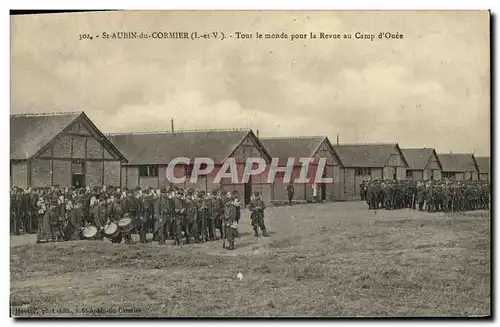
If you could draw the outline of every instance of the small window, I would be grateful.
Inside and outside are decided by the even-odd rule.
[[[406,173],[406,179],[412,179],[413,177],[412,171],[411,170],[407,170]]]
[[[157,177],[158,175],[158,166],[156,165],[142,165],[144,166],[139,166],[139,173],[140,177]]]
[[[371,175],[371,171],[370,168],[356,168],[356,176],[367,176]]]

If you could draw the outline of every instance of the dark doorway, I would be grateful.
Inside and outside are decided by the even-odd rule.
[[[322,183],[320,184],[319,184],[321,195],[321,201],[325,201],[326,199],[326,183]],[[327,176],[327,175],[326,171],[323,171],[322,178],[326,178]]]
[[[247,183],[245,183],[244,190],[244,204],[247,205],[250,203],[250,199],[252,194],[252,176],[249,176],[249,179]]]
[[[85,187],[85,168],[84,161],[82,160],[75,160],[74,162],[73,160],[71,167],[72,179],[71,184],[72,186],[77,188],[81,188]]]

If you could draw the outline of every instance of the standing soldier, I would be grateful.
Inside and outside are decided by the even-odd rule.
[[[56,193],[53,193],[51,197],[49,210],[47,210],[50,234],[49,235],[49,241],[57,242],[61,240],[62,236],[60,233],[60,218],[59,216],[61,212],[60,205],[61,207],[60,199],[58,198]]]
[[[216,199],[212,196],[211,192],[207,192],[207,195],[205,199],[205,203],[207,208],[207,212],[208,220],[207,218],[208,239],[211,241],[215,241],[216,238],[215,235],[216,207]]]
[[[68,207],[69,210],[68,215],[68,219],[69,221],[67,231],[67,239],[71,241],[75,241],[80,240],[80,233],[82,229],[82,225],[84,217],[83,214],[84,210],[83,209],[83,198],[78,198],[80,199],[76,199],[74,205],[70,204]]]
[[[107,209],[107,223],[111,222],[116,223],[122,218],[123,214],[120,201],[116,199],[114,195],[110,195],[110,196],[108,200],[106,211]],[[122,242],[123,237],[119,232],[116,237],[111,240],[112,242],[118,244]]]
[[[389,183],[391,182],[385,182],[387,183],[382,183],[383,192],[384,196],[384,208],[387,210],[392,210],[393,208],[393,189],[391,184]]]
[[[289,183],[287,186],[288,203],[290,205],[292,205],[294,194],[294,188],[293,183]]]
[[[427,181],[426,186],[426,192],[425,190],[426,196],[425,201],[426,211],[429,212],[434,212],[433,203],[434,203],[433,198],[434,200],[434,193],[433,195],[434,189],[431,183]]]
[[[384,183],[380,181],[375,181],[375,191],[377,195],[375,201],[375,209],[377,209],[383,207],[385,202],[385,193],[383,187]]]
[[[225,200],[224,211],[223,223],[224,229],[223,248],[230,250],[234,249],[234,242],[235,230],[237,226],[236,219],[236,209],[234,200],[230,192],[228,192]],[[227,248],[225,244],[227,239],[229,245]]]
[[[252,225],[254,232],[254,236],[258,238],[258,228],[260,228],[264,237],[270,237],[266,230],[264,222],[264,215],[265,205],[261,197],[257,191],[256,191],[252,197],[251,196],[249,208],[251,212],[251,219]]]
[[[239,221],[241,217],[241,205],[237,191],[233,191],[232,197],[233,199],[233,205],[235,206],[236,214],[236,219],[235,217],[236,223],[236,227],[239,223]],[[240,238],[238,229],[237,229],[234,231],[235,233],[234,237],[239,238],[239,236]]]
[[[224,214],[224,203],[220,193],[218,190],[214,189],[212,193],[212,204],[214,208],[214,217],[215,229],[217,229],[218,229],[222,239],[224,236],[224,227],[222,224],[222,222]],[[214,238],[217,238],[217,235],[215,235],[215,230],[214,231]]]
[[[94,218],[94,222],[95,226],[97,229],[97,234],[96,234],[95,238],[99,240],[103,240],[104,236],[103,231],[107,218],[107,198],[105,194],[104,193],[100,193],[97,198],[94,207],[94,212],[93,210]]]
[[[148,188],[145,192],[142,198],[142,205],[141,224],[139,229],[140,243],[147,243],[147,233],[149,232],[150,226],[153,220],[153,198],[152,189]]]
[[[174,241],[176,245],[181,245],[181,234],[184,222],[184,217],[186,213],[186,209],[185,200],[183,197],[183,193],[182,190],[177,190],[174,200],[175,216],[175,232]]]
[[[372,197],[374,194],[373,182],[369,182],[366,187],[366,191],[365,200],[369,207],[369,210],[373,209],[372,203],[373,205]]]
[[[365,201],[366,200],[365,189],[365,180],[364,180],[360,183],[359,187],[360,185],[359,191],[360,189],[359,193],[360,191],[360,197],[362,201]]]
[[[207,233],[207,207],[205,201],[205,195],[204,191],[200,191],[197,198],[195,203],[197,208],[196,223],[196,241],[203,243],[208,240],[206,233]]]
[[[139,218],[140,202],[138,198],[134,197],[132,190],[127,190],[125,197],[122,198],[122,204],[121,204],[124,214],[129,216],[132,220],[132,224],[136,225]],[[124,237],[126,244],[132,244],[132,240],[131,233],[127,233]]]
[[[441,185],[442,193],[442,211],[446,212],[450,212],[451,208],[450,190],[447,184],[446,183],[442,183]]]
[[[418,181],[420,182],[417,182],[416,197],[416,201],[418,204],[418,209],[419,211],[423,211],[426,196],[425,191],[426,189],[422,182]]]
[[[156,239],[160,245],[165,245],[165,229],[166,221],[164,213],[164,208],[166,200],[166,191],[167,190],[157,191],[154,197],[153,202],[153,216],[154,224],[153,229],[154,239]],[[164,193],[161,192],[165,191]]]
[[[190,188],[187,193],[185,201],[186,209],[185,219],[184,224],[184,229],[186,240],[186,244],[191,244],[191,237],[196,235],[197,231],[196,227],[197,215],[197,209],[195,201],[194,190]]]
[[[37,215],[38,220],[37,227],[38,225],[37,238],[37,243],[40,243],[48,241],[47,228],[48,224],[46,222],[44,225],[44,219],[45,213],[47,210],[47,203],[45,202],[45,198],[42,193],[42,195],[37,202],[37,206],[38,210],[37,209],[38,217]]]

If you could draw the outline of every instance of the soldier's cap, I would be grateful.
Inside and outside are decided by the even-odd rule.
[[[234,194],[238,194],[238,192],[239,191],[235,190],[231,193],[234,195]]]
[[[254,191],[255,196],[256,195],[259,195],[259,192],[258,191]]]

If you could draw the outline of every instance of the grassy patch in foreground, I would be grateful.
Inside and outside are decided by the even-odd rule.
[[[62,244],[24,245],[11,249],[11,309],[30,309],[37,314],[67,316],[451,316],[486,315],[490,314],[490,231],[489,216],[481,215],[439,216],[402,210],[390,212],[380,211],[376,214],[361,209],[341,211],[350,204],[335,204],[333,210],[328,205],[270,209],[270,224],[276,232],[271,239],[256,239],[242,229],[243,238],[236,240],[240,247],[232,253],[221,250],[219,243],[178,247],[153,244],[128,246],[96,242],[73,242]],[[236,280],[237,272],[242,272],[243,280]],[[95,312],[99,308],[107,311]]]

